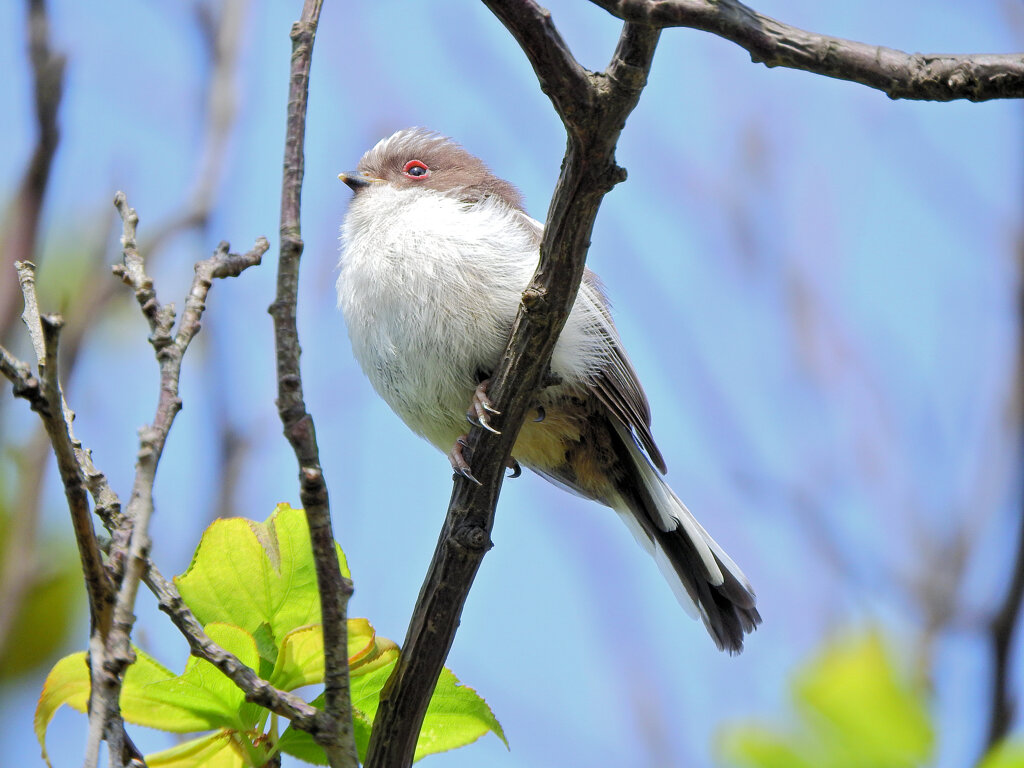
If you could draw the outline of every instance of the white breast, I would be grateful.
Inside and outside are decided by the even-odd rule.
[[[446,452],[456,436],[467,430],[464,415],[479,373],[491,373],[505,345],[522,294],[536,267],[541,226],[515,209],[490,199],[471,205],[429,190],[399,190],[382,183],[358,192],[343,223],[338,295],[355,356],[378,393],[412,429]],[[579,299],[555,350],[551,370],[564,379],[587,378],[600,364],[602,353],[595,331],[602,322],[589,294]]]

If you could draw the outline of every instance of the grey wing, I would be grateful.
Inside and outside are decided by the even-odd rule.
[[[586,267],[580,291],[582,299],[590,304],[602,321],[597,332],[601,335],[604,363],[590,385],[591,391],[607,409],[610,414],[633,434],[656,468],[664,474],[667,468],[651,432],[651,416],[648,401],[628,356],[623,348],[610,314],[608,303],[599,277]],[[523,213],[524,224],[535,233],[539,244],[543,234],[543,224]]]
[[[651,416],[648,401],[632,365],[623,347],[614,326],[599,277],[586,267],[580,292],[585,299],[592,302],[604,321],[600,330],[604,344],[606,361],[590,385],[590,389],[614,417],[634,435],[654,466],[664,474],[667,468],[651,432]]]

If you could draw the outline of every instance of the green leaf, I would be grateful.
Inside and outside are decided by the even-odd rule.
[[[156,681],[142,681],[126,675],[122,699],[122,714],[128,722],[175,732],[193,732],[223,727],[244,732],[253,728],[261,713],[261,708],[246,704],[243,692],[228,678],[208,661],[190,656],[183,674]],[[258,663],[256,645],[251,635],[244,630],[227,624],[211,623],[205,627],[209,637],[251,667]]]
[[[17,527],[12,520],[13,515],[29,514],[23,510],[10,508],[6,502],[18,497],[17,489],[9,489],[3,481],[9,468],[14,476],[33,477],[36,471],[25,464],[34,452],[12,445],[0,450],[0,572],[23,583],[16,600],[16,613],[11,619],[8,636],[0,652],[0,683],[5,683],[50,664],[62,650],[85,605],[81,566],[74,544],[67,536],[56,532],[28,550],[12,549],[11,534]],[[7,558],[16,558],[20,564],[12,570]]]
[[[18,553],[17,556],[27,557],[38,563],[36,570],[46,569],[34,578],[20,605],[0,661],[0,683],[30,672],[52,660],[64,644],[84,602],[81,568],[74,550],[62,544],[48,544],[43,551],[36,553]],[[6,551],[0,543],[0,556]]]
[[[470,744],[489,731],[493,732],[508,746],[503,730],[485,701],[472,689],[461,685],[454,674],[444,667],[428,707],[417,743],[414,761],[425,756]],[[373,719],[378,709],[380,693],[391,674],[398,659],[398,647],[387,647],[361,675],[354,674],[350,681],[354,719],[354,733],[360,761],[365,761]],[[326,765],[326,756],[308,734],[289,726],[278,743],[281,751],[313,764]],[[322,695],[312,703],[322,707]]]
[[[719,744],[720,757],[728,764],[756,768],[911,768],[929,763],[934,749],[935,738],[923,692],[903,678],[888,653],[878,632],[868,632],[832,641],[796,674],[792,687],[798,718],[795,729],[781,729],[749,724],[735,724],[724,728]]]
[[[127,711],[138,709],[145,716],[138,723],[175,732],[187,732],[209,729],[207,721],[180,707],[138,698],[133,694],[149,685],[164,682],[174,677],[173,673],[162,666],[146,654],[136,649],[137,661],[127,669],[121,703],[127,720]],[[46,730],[58,708],[65,704],[82,713],[87,711],[89,692],[89,672],[85,652],[79,652],[59,660],[47,677],[35,712],[34,729],[46,761],[45,736]]]
[[[239,744],[236,735],[222,729],[212,734],[188,741],[166,750],[146,755],[146,764],[151,768],[195,768],[200,765],[206,768],[239,768],[251,764],[246,762],[246,750]]]
[[[326,755],[322,748],[317,744],[307,732],[289,726],[278,741],[277,746],[281,753],[290,755],[312,765],[327,765]],[[312,705],[322,709],[324,705],[324,698],[322,694],[311,702]],[[363,762],[364,752],[360,752],[360,762]],[[359,741],[357,736],[357,746]]]
[[[863,635],[834,642],[798,676],[793,689],[823,736],[835,749],[856,758],[856,764],[899,767],[920,765],[930,760],[935,740],[923,693],[899,677],[878,633],[870,632]]]
[[[311,552],[308,528],[303,511],[281,503],[264,524],[238,518],[216,520],[206,531],[187,571],[174,579],[180,593],[200,623],[222,622],[241,627],[258,639],[261,658],[273,668],[276,661],[278,645],[289,632],[321,621],[315,567]],[[351,577],[343,553],[337,548],[342,574]]]
[[[794,738],[778,734],[769,729],[753,724],[731,726],[724,730],[719,739],[719,751],[726,762],[740,766],[749,766],[753,768],[822,768],[822,763],[811,759],[801,752],[808,746],[794,743]]]
[[[508,749],[508,743],[502,728],[488,705],[473,689],[462,685],[456,677],[448,668],[444,668],[430,702],[419,737],[414,761],[427,755],[449,750],[474,742],[489,731],[495,733]]]
[[[313,625],[294,630],[285,635],[282,640],[277,660],[269,681],[274,686],[285,691],[290,691],[303,686],[323,682],[324,676],[324,663],[322,629],[320,625]]]
[[[89,691],[89,675],[85,653],[77,653],[60,659],[47,676],[34,716],[34,731],[40,746],[43,759],[50,765],[45,745],[45,735],[48,726],[59,707],[66,704],[82,712],[86,710]]]
[[[1024,740],[1017,739],[1003,741],[996,745],[984,758],[977,768],[1024,768]]]
[[[289,691],[303,686],[324,682],[325,668],[322,631],[320,624],[295,629],[284,636],[274,669],[269,679],[272,684],[283,690]],[[396,647],[391,641],[377,639],[373,628],[365,618],[348,619],[347,626],[347,641],[348,659],[351,674],[359,674],[358,670],[374,662],[385,648]]]
[[[137,661],[127,669],[120,702],[123,716],[127,722],[171,732],[184,733],[223,728],[246,731],[252,728],[263,710],[245,703],[243,693],[222,673],[206,661],[190,658],[183,675],[178,676],[136,648]],[[83,713],[87,711],[89,691],[89,673],[85,653],[77,653],[59,660],[47,677],[35,714],[34,729],[46,760],[45,732],[57,709],[64,703]],[[244,630],[226,625],[212,624],[206,628],[211,638],[249,665],[257,661],[255,643]]]

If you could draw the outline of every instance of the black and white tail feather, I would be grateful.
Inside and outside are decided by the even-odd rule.
[[[705,530],[662,478],[623,427],[617,426],[623,449],[634,472],[633,482],[624,483],[620,491],[623,503],[613,505],[640,545],[652,555],[680,604],[690,616],[701,619],[719,649],[734,654],[742,651],[744,635],[754,630],[761,622],[754,591],[743,572]]]

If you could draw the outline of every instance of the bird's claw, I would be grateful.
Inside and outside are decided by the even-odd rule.
[[[475,388],[470,406],[466,414],[467,421],[474,425],[479,426],[498,436],[501,432],[490,424],[490,415],[500,415],[500,411],[494,407],[493,403],[486,395],[490,380],[486,379]]]
[[[507,468],[511,470],[511,474],[507,476],[510,479],[518,478],[522,474],[522,470],[521,466],[518,461],[511,457]]]
[[[468,440],[466,434],[457,438],[449,455],[451,466],[455,475],[460,476],[478,485],[483,485],[472,473],[470,466],[463,454],[464,449],[468,446]]]
[[[543,406],[538,405],[536,408],[538,416],[532,420],[536,423],[543,422],[546,418],[546,412]]]

